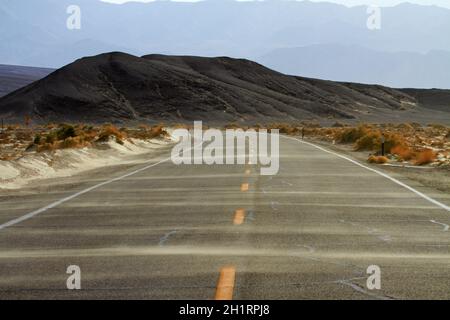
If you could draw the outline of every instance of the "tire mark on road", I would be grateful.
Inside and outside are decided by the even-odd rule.
[[[380,240],[386,242],[390,242],[392,241],[392,237],[388,234],[384,234],[378,230],[378,229],[366,226],[361,224],[348,221],[341,219],[338,221],[342,223],[348,224],[355,227],[359,227],[363,228],[367,230],[368,234],[375,236]]]
[[[179,231],[175,230],[170,232],[169,232],[162,237],[161,237],[158,245],[161,247],[165,245],[165,244],[169,239],[169,238],[174,235]]]

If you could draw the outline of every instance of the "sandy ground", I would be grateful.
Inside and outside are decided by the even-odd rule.
[[[154,139],[146,141],[135,139],[125,140],[123,145],[119,144],[112,140],[104,143],[99,143],[94,147],[88,147],[80,149],[65,149],[41,153],[32,152],[16,160],[10,161],[0,161],[0,189],[19,189],[31,183],[35,183],[45,179],[68,177],[94,169],[117,165],[133,163],[136,161],[135,155],[150,154],[174,142],[170,137],[167,139]]]

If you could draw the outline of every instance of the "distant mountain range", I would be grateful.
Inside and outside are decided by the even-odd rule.
[[[367,28],[367,7],[360,6],[349,8],[338,4],[289,1],[265,1],[237,2],[229,0],[208,0],[196,3],[162,1],[116,5],[93,0],[1,0],[0,5],[0,41],[4,44],[0,48],[0,63],[5,64],[60,67],[78,58],[110,51],[124,51],[138,56],[151,52],[166,54],[209,56],[226,56],[245,58],[264,63],[285,73],[348,81],[377,83],[399,87],[450,88],[448,58],[450,50],[450,10],[441,7],[406,4],[381,9],[381,29],[373,31]],[[74,4],[80,6],[82,14],[82,30],[70,30],[66,29],[67,7]]]
[[[444,51],[432,51],[426,54],[407,52],[388,53],[357,46],[331,45],[319,45],[297,48],[277,49],[260,58],[257,61],[269,67],[284,73],[339,81],[347,81],[374,84],[382,83],[389,86],[398,88],[405,87],[433,88],[450,87],[450,52]]]
[[[4,65],[0,65],[0,97],[5,95],[29,84],[46,76],[55,69],[39,68],[18,66]]]
[[[58,122],[113,123],[150,122],[160,121],[179,122],[202,120],[208,123],[219,123],[238,122],[242,123],[293,122],[312,120],[331,123],[339,120],[357,123],[361,121],[382,122],[402,122],[409,121],[450,123],[450,90],[398,90],[380,86],[333,82],[285,75],[248,60],[223,57],[213,58],[182,56],[151,55],[140,57],[118,52],[113,52],[78,60],[23,88],[0,99],[0,117],[9,122],[22,122],[27,115],[36,123]]]

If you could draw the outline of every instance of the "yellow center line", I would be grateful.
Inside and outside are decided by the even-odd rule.
[[[235,225],[239,225],[243,224],[243,223],[245,219],[245,210],[243,209],[239,209],[235,211],[234,221],[233,219],[234,226]]]
[[[244,192],[248,191],[249,189],[249,184],[247,183],[243,183],[241,186],[241,191]]]
[[[235,278],[236,270],[234,266],[226,266],[221,269],[220,274],[219,280],[216,289],[215,300],[233,300],[233,294],[235,282]]]

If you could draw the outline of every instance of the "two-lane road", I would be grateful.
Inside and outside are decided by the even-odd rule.
[[[0,255],[0,298],[76,298],[203,299],[225,298],[242,299],[386,299],[417,298],[450,299],[450,212],[418,194],[416,190],[446,205],[450,204],[450,195],[425,188],[411,181],[405,181],[413,191],[375,172],[332,154],[290,138],[282,137],[280,141],[280,173],[275,176],[260,176],[258,165],[175,165],[165,160],[171,150],[148,163],[112,173],[105,179],[73,178],[69,187],[49,187],[46,192],[29,191],[13,197],[0,194]],[[81,269],[81,290],[66,290],[67,270],[68,265],[78,265]],[[381,290],[370,290],[366,288],[367,269],[371,264],[381,267]]]

